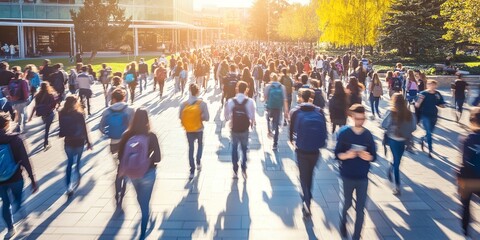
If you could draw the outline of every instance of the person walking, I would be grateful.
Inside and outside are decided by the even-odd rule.
[[[126,98],[127,90],[118,87],[111,93],[111,105],[102,113],[102,117],[99,124],[99,128],[102,134],[106,135],[110,140],[110,151],[112,154],[115,162],[118,163],[118,153],[120,146],[120,141],[124,132],[126,131],[133,118],[135,112],[134,109],[128,106]],[[115,180],[115,198],[117,207],[121,207],[126,188],[126,181],[117,173]],[[114,79],[116,78],[121,79],[115,76]]]
[[[38,192],[38,187],[28,154],[23,141],[17,133],[9,133],[7,132],[10,126],[11,119],[9,114],[0,112],[0,147],[2,154],[1,160],[2,162],[2,171],[0,174],[0,197],[2,201],[2,216],[6,226],[7,232],[4,239],[10,239],[15,236],[16,232],[14,225],[13,213],[20,211],[26,212],[22,209],[24,180],[22,173],[23,169],[26,171],[31,182],[32,194]],[[11,211],[13,206],[15,212]]]
[[[408,70],[407,75],[407,82],[405,88],[406,86],[405,92],[406,90],[406,96],[408,104],[414,104],[415,100],[416,102],[418,91],[418,85],[419,85],[415,77],[415,74],[413,70]]]
[[[290,125],[289,138],[291,143],[295,142],[295,152],[299,169],[302,192],[302,200],[303,204],[302,210],[305,217],[310,217],[311,213],[310,209],[312,196],[311,189],[312,189],[313,175],[314,169],[317,163],[320,153],[319,149],[325,147],[327,138],[326,119],[322,110],[313,104],[313,99],[315,95],[314,91],[310,89],[300,89],[298,94],[300,104],[290,111]]]
[[[65,151],[67,158],[66,179],[67,195],[70,196],[73,194],[75,188],[80,185],[81,176],[80,171],[81,163],[81,159],[84,149],[85,144],[90,151],[92,147],[90,140],[84,115],[83,109],[79,103],[78,99],[75,95],[71,95],[66,98],[64,106],[59,112],[59,136],[64,137]],[[72,170],[74,162],[76,165],[77,183],[75,187],[72,183]]]
[[[77,82],[79,90],[79,96],[84,108],[87,108],[88,115],[91,115],[90,104],[90,99],[92,96],[92,92],[91,87],[94,83],[94,77],[87,73],[87,68],[88,67],[84,66],[82,67],[82,71],[77,77]],[[85,103],[86,101],[86,105],[85,107]]]
[[[110,82],[111,78],[112,70],[111,68],[106,65],[108,64],[103,63],[102,66],[102,68],[99,73],[99,80],[102,84],[105,96],[106,98],[106,93],[108,89]]]
[[[362,99],[361,95],[364,89],[364,85],[360,83],[359,82],[357,78],[353,76],[352,75],[349,79],[349,82],[347,86],[346,85],[346,90],[349,95],[349,103],[351,107],[354,104],[360,104],[362,103]]]
[[[28,103],[29,95],[29,86],[28,81],[24,79],[24,74],[21,72],[16,72],[14,79],[11,80],[8,86],[9,94],[9,100],[15,112],[15,117],[14,121],[17,125],[14,132],[22,133],[23,131],[25,119],[24,120],[25,115],[24,112],[26,107]]]
[[[468,92],[468,88],[469,84],[465,81],[464,82],[462,74],[457,74],[457,78],[451,86],[452,94],[454,97],[456,111],[455,114],[456,120],[458,123],[461,118],[463,111],[463,107]]]
[[[264,100],[266,104],[268,133],[271,138],[273,135],[273,150],[277,151],[278,147],[279,127],[282,109],[283,108],[285,118],[288,119],[289,115],[287,114],[289,113],[286,88],[279,81],[278,74],[272,73],[270,78],[271,82],[265,88]]]
[[[157,90],[156,89],[156,85],[158,84],[159,88],[159,93],[160,99],[162,99],[164,86],[165,85],[165,81],[167,77],[167,70],[163,62],[159,64],[159,66],[155,68],[154,73],[154,82],[153,91]]]
[[[241,168],[243,177],[246,178],[247,158],[247,154],[249,134],[249,127],[255,125],[255,103],[251,98],[246,96],[246,94],[249,90],[248,84],[243,81],[238,81],[236,89],[237,93],[235,97],[228,100],[226,104],[224,113],[225,117],[225,121],[230,121],[232,144],[232,160],[234,175],[234,179],[238,178],[238,162],[239,158],[238,153],[238,146],[240,145],[242,153],[242,159]]]
[[[223,79],[223,94],[221,102],[222,104],[235,96],[236,91],[235,89],[237,85],[238,81],[240,81],[240,77],[237,72],[237,67],[234,63],[229,66],[229,71]]]
[[[387,139],[384,140],[390,147],[393,156],[393,160],[387,173],[388,178],[390,182],[393,182],[392,174],[395,178],[395,187],[393,191],[394,195],[401,195],[400,184],[400,172],[399,168],[402,156],[405,150],[406,146],[413,137],[412,133],[416,130],[416,120],[414,116],[407,107],[407,103],[400,92],[392,95],[391,107],[389,112],[387,112],[381,126],[385,131],[385,135]]]
[[[415,107],[419,109],[421,115],[420,119],[424,129],[426,133],[424,137],[422,137],[420,142],[422,151],[424,151],[424,144],[426,140],[428,147],[428,157],[433,159],[432,152],[433,154],[432,140],[432,136],[438,117],[438,107],[445,107],[446,102],[444,100],[442,95],[436,90],[437,86],[437,81],[433,80],[427,80],[427,89],[421,92],[416,103],[415,102]]]
[[[372,115],[372,119],[375,119],[375,112],[380,119],[381,115],[379,109],[379,104],[380,100],[383,95],[383,86],[379,78],[378,73],[373,73],[371,83],[369,84],[370,100]]]
[[[157,136],[150,129],[150,123],[147,110],[141,109],[137,109],[127,130],[122,136],[119,145],[119,150],[118,154],[120,161],[118,171],[120,176],[128,178],[131,182],[135,190],[137,196],[137,200],[140,207],[141,213],[140,234],[139,239],[144,240],[147,234],[147,226],[150,216],[150,202],[156,178],[156,166],[161,160],[161,154]]]
[[[471,236],[469,228],[469,224],[471,219],[470,204],[473,195],[480,196],[480,148],[479,150],[480,142],[480,107],[473,107],[470,111],[469,125],[470,131],[466,137],[461,138],[462,160],[461,166],[457,174],[458,192],[460,196],[460,200],[462,205],[462,209],[461,216],[462,216],[461,223],[464,235],[468,240]]]
[[[263,61],[260,59],[258,59],[256,64],[253,69],[252,74],[253,77],[255,82],[255,87],[256,97],[261,91],[261,85],[264,75],[264,71],[262,65],[263,65]]]
[[[123,79],[128,86],[130,91],[130,99],[132,106],[135,98],[135,90],[138,83],[138,73],[136,70],[136,62],[130,62],[126,67],[126,68]]]
[[[40,86],[39,92],[35,95],[34,99],[35,103],[35,107],[33,109],[28,121],[30,122],[33,116],[41,117],[45,125],[44,142],[43,147],[46,152],[50,147],[48,139],[51,125],[53,121],[55,115],[54,110],[57,104],[56,99],[57,95],[55,91],[47,81],[43,81]]]
[[[144,88],[146,90],[148,74],[148,65],[149,64],[145,63],[144,58],[141,58],[138,65],[138,81],[140,89],[140,94],[142,94]],[[143,83],[143,88],[142,85],[142,81]]]
[[[328,105],[330,116],[330,120],[332,124],[332,136],[335,131],[337,126],[341,127],[346,125],[348,114],[349,102],[348,96],[345,91],[342,81],[335,80],[334,85],[334,89],[333,94],[330,99]]]
[[[246,67],[243,69],[242,76],[242,81],[246,82],[248,86],[248,90],[245,94],[250,98],[253,98],[256,93],[255,90],[255,83],[253,78],[248,67]]]
[[[293,97],[294,84],[292,78],[291,79],[287,72],[287,68],[283,68],[281,69],[282,75],[280,81],[281,84],[285,87],[287,96],[287,101],[288,109],[291,109]],[[286,123],[286,119],[284,122],[284,126]]]
[[[30,95],[29,100],[32,100],[34,95],[35,95],[38,90],[39,87],[41,82],[40,77],[38,73],[37,67],[33,64],[28,64],[25,68],[25,79],[28,80],[30,88]]]
[[[354,190],[356,193],[356,217],[354,231],[352,238],[354,240],[359,240],[361,235],[364,219],[364,210],[367,197],[368,181],[368,175],[370,167],[370,163],[377,159],[376,148],[372,133],[363,126],[366,119],[365,108],[360,104],[354,104],[349,108],[350,112],[350,116],[354,124],[353,126],[348,126],[344,127],[340,130],[334,152],[336,159],[339,160],[340,180],[340,232],[343,238],[347,236],[347,230],[346,226],[347,220],[347,213],[352,204]]]
[[[195,163],[196,161],[197,170],[200,171],[201,169],[201,161],[203,150],[203,130],[204,128],[203,121],[209,121],[209,117],[208,106],[202,99],[198,98],[199,92],[199,87],[195,83],[191,83],[189,87],[190,95],[189,99],[184,102],[180,105],[179,116],[182,125],[185,129],[189,147],[189,153],[188,153],[190,169],[190,173],[189,177],[191,180],[194,176],[195,168]],[[194,144],[196,140],[198,145],[196,159],[194,159]]]

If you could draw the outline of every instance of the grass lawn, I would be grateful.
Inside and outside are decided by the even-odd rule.
[[[126,55],[121,57],[99,57],[90,62],[88,57],[84,57],[84,64],[92,64],[93,69],[97,72],[101,69],[101,64],[104,63],[111,67],[113,72],[119,71],[124,72],[126,65],[132,61],[135,60],[133,56],[127,57]],[[28,64],[34,64],[38,67],[43,64],[43,58],[36,59],[20,60],[8,61],[10,67],[17,66],[25,67]],[[68,72],[68,70],[75,67],[75,63],[70,63],[68,57],[63,58],[52,58],[51,60],[52,64],[61,63],[64,65],[64,69]],[[140,58],[144,58],[149,66],[153,63],[154,59],[159,56],[140,56],[136,58],[137,62]]]
[[[480,61],[478,62],[467,62],[463,63],[470,67],[473,67],[480,66]]]

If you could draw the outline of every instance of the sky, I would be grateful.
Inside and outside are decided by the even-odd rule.
[[[220,7],[250,7],[252,4],[254,0],[194,0],[194,8],[199,10],[203,7],[201,6],[207,5],[212,6],[212,5]],[[293,3],[297,3],[306,4],[310,2],[310,0],[288,0],[288,2]]]

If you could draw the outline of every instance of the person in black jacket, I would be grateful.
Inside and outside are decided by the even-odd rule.
[[[0,133],[0,145],[8,145],[8,148],[4,148],[10,150],[14,161],[20,166],[11,177],[4,181],[0,181],[0,197],[2,200],[2,209],[3,215],[2,215],[8,230],[7,234],[5,235],[5,239],[11,239],[16,233],[13,222],[12,204],[17,212],[22,206],[22,198],[24,182],[22,174],[22,168],[26,171],[30,179],[33,193],[37,192],[38,188],[29,158],[23,141],[19,136],[19,134],[7,133],[7,129],[9,128],[11,120],[9,114],[0,112],[0,124],[1,128]],[[12,200],[9,195],[13,196]]]
[[[122,136],[122,138],[119,144],[119,152],[118,154],[121,165],[128,140],[135,135],[147,135],[149,138],[148,155],[151,161],[150,168],[141,179],[130,179],[137,194],[137,198],[142,214],[141,224],[140,239],[145,239],[147,223],[149,218],[150,210],[149,205],[156,177],[156,165],[161,159],[160,149],[157,136],[150,130],[150,126],[148,112],[143,109],[137,109],[128,129]]]
[[[348,101],[348,97],[343,86],[342,82],[337,79],[334,83],[334,90],[333,94],[330,99],[328,107],[330,115],[330,120],[332,124],[332,135],[335,131],[337,126],[341,127],[346,125],[347,119],[348,113],[347,115],[349,105]]]
[[[51,146],[49,145],[48,138],[51,125],[53,121],[55,115],[54,110],[57,103],[56,100],[57,95],[55,91],[49,84],[49,83],[44,81],[41,84],[39,92],[34,97],[35,102],[35,106],[31,113],[28,121],[30,122],[33,116],[36,114],[36,116],[41,117],[45,125],[44,144],[44,151],[47,151]]]
[[[470,125],[471,133],[462,140],[463,144],[462,153],[462,165],[458,173],[458,190],[463,208],[462,215],[462,226],[465,237],[468,237],[469,233],[468,229],[471,217],[470,210],[470,200],[474,194],[480,197],[480,107],[473,107],[470,113]]]

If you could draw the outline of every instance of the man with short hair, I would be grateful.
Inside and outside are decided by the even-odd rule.
[[[278,150],[278,144],[279,128],[281,113],[283,108],[285,118],[288,119],[288,110],[287,93],[285,87],[279,81],[278,74],[272,73],[270,78],[272,82],[268,84],[265,88],[264,96],[266,104],[266,108],[268,113],[267,118],[268,133],[271,138],[273,134],[273,150]]]
[[[376,151],[376,146],[371,132],[363,126],[366,119],[365,108],[360,104],[353,104],[350,108],[350,116],[355,125],[343,127],[340,131],[337,138],[337,143],[334,152],[336,159],[339,160],[340,180],[340,232],[343,237],[346,237],[347,233],[346,225],[347,221],[347,213],[352,204],[354,190],[356,193],[356,218],[354,232],[352,238],[354,240],[359,240],[364,220],[364,210],[367,197],[368,181],[368,175],[370,167],[370,162],[375,161],[377,156]]]
[[[243,177],[246,178],[246,170],[247,154],[249,131],[250,125],[253,128],[255,121],[255,104],[253,100],[247,97],[245,93],[249,90],[247,82],[242,81],[237,82],[236,91],[237,93],[235,97],[230,99],[225,106],[224,116],[225,114],[225,121],[230,121],[232,144],[232,158],[234,177],[236,180],[238,169],[238,145],[241,145],[242,155],[242,162],[241,166]]]
[[[454,97],[455,106],[456,110],[455,117],[456,115],[456,120],[458,123],[461,118],[463,111],[463,107],[467,95],[468,89],[469,84],[465,81],[463,79],[463,75],[461,74],[457,74],[457,79],[451,85],[452,94]]]
[[[138,81],[140,89],[140,94],[142,94],[143,89],[146,89],[148,73],[148,63],[147,65],[144,61],[144,58],[141,58],[138,67],[138,72],[139,74]],[[142,89],[142,81],[144,82],[143,87]]]
[[[49,59],[45,59],[43,63],[43,66],[41,67],[39,72],[42,77],[42,81],[46,81],[50,82],[50,76],[54,71],[54,69],[50,65],[51,61]]]
[[[63,65],[62,63],[58,63],[52,66],[53,71],[54,72],[50,74],[49,79],[51,86],[54,88],[58,95],[58,98],[57,109],[59,108],[61,103],[64,99],[65,95],[65,84],[66,84],[68,80],[68,76],[64,70],[63,69]]]
[[[302,197],[303,205],[302,210],[305,217],[310,217],[311,213],[310,208],[312,196],[311,192],[314,169],[320,155],[319,149],[325,147],[327,138],[326,120],[323,111],[314,105],[313,104],[313,99],[315,95],[314,91],[310,89],[300,89],[298,96],[300,104],[290,112],[290,129],[289,138],[292,144],[295,138],[295,151],[300,175],[300,179],[302,190]]]
[[[240,78],[238,74],[237,73],[237,67],[234,63],[229,66],[229,71],[227,75],[223,78],[223,90],[222,105],[224,102],[224,100],[227,101],[235,96],[235,89]]]
[[[82,67],[82,72],[77,76],[77,80],[79,91],[79,96],[83,105],[84,99],[85,97],[87,104],[88,115],[91,115],[90,106],[90,99],[92,95],[91,85],[95,84],[94,83],[94,78],[88,73],[86,65]]]
[[[195,140],[198,144],[198,147],[196,157],[196,162],[197,170],[200,171],[201,169],[201,160],[203,149],[203,130],[204,128],[203,121],[209,121],[209,117],[208,106],[202,99],[198,98],[199,88],[195,83],[191,83],[189,89],[191,94],[189,99],[182,103],[179,110],[179,116],[181,123],[185,130],[189,146],[189,151],[188,158],[189,156],[190,173],[189,178],[193,179],[195,170],[194,147]]]
[[[125,100],[126,96],[126,91],[121,88],[116,88],[111,95],[111,105],[102,113],[102,117],[99,126],[100,131],[110,139],[110,150],[113,155],[115,161],[118,165],[117,155],[120,147],[119,145],[121,137],[124,132],[128,127],[133,118],[134,113],[134,109],[128,106]],[[117,207],[121,207],[124,194],[125,194],[126,186],[124,179],[119,177],[117,172],[115,183],[115,196]]]

